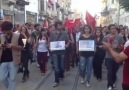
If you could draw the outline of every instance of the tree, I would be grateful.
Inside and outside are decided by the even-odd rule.
[[[125,11],[129,12],[129,0],[118,0],[119,3],[121,8],[125,9]]]

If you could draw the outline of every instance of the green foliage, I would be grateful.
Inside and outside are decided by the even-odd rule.
[[[121,8],[125,9],[125,11],[129,12],[129,0],[118,0],[119,3]]]

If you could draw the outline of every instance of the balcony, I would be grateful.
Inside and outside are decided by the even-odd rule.
[[[105,7],[104,7],[101,13],[101,16],[105,16],[109,15],[109,11],[107,6]]]
[[[24,0],[17,0],[16,3],[17,5],[22,6],[29,5],[29,2],[28,2]]]
[[[117,6],[114,4],[113,4],[109,6],[109,10],[112,11],[113,11],[117,10]]]
[[[45,16],[47,13],[46,11],[39,11],[39,15]]]
[[[16,4],[16,0],[3,0],[4,5],[5,4],[8,4],[9,6],[14,5]]]
[[[60,7],[60,11],[63,12],[65,11],[63,7]]]

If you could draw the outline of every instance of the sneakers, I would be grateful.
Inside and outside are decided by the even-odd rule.
[[[109,90],[113,90],[113,89],[110,85],[108,89]]]
[[[115,89],[117,89],[115,84],[113,84],[113,89],[117,90]]]
[[[58,87],[60,85],[58,83],[54,83],[53,87]]]
[[[45,76],[45,73],[41,73],[41,76]]]
[[[90,87],[91,86],[88,81],[86,84],[87,87]]]
[[[84,84],[84,80],[81,80],[81,84]]]
[[[39,66],[41,65],[37,64],[37,68],[41,67]]]

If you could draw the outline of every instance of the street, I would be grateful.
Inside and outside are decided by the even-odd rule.
[[[48,68],[48,70],[45,76],[41,76],[40,73],[39,69],[37,68],[35,63],[31,65],[30,66],[30,79],[26,82],[25,83],[21,82],[22,80],[22,74],[18,74],[17,77],[17,79],[16,90],[107,90],[106,84],[107,84],[106,72],[107,74],[105,66],[103,66],[103,78],[101,82],[96,80],[94,77],[92,77],[91,82],[91,87],[86,87],[86,86],[84,83],[83,86],[80,82],[80,78],[78,76],[78,67],[74,68],[71,69],[70,74],[69,76],[66,76],[64,80],[60,82],[60,86],[56,88],[53,88],[52,86],[54,83],[54,71],[51,70],[51,66],[49,63]],[[117,90],[122,90],[121,86],[122,78],[122,68],[121,66],[118,72],[118,79],[116,84],[117,86]],[[6,90],[1,82],[0,85],[1,89],[0,90]]]

